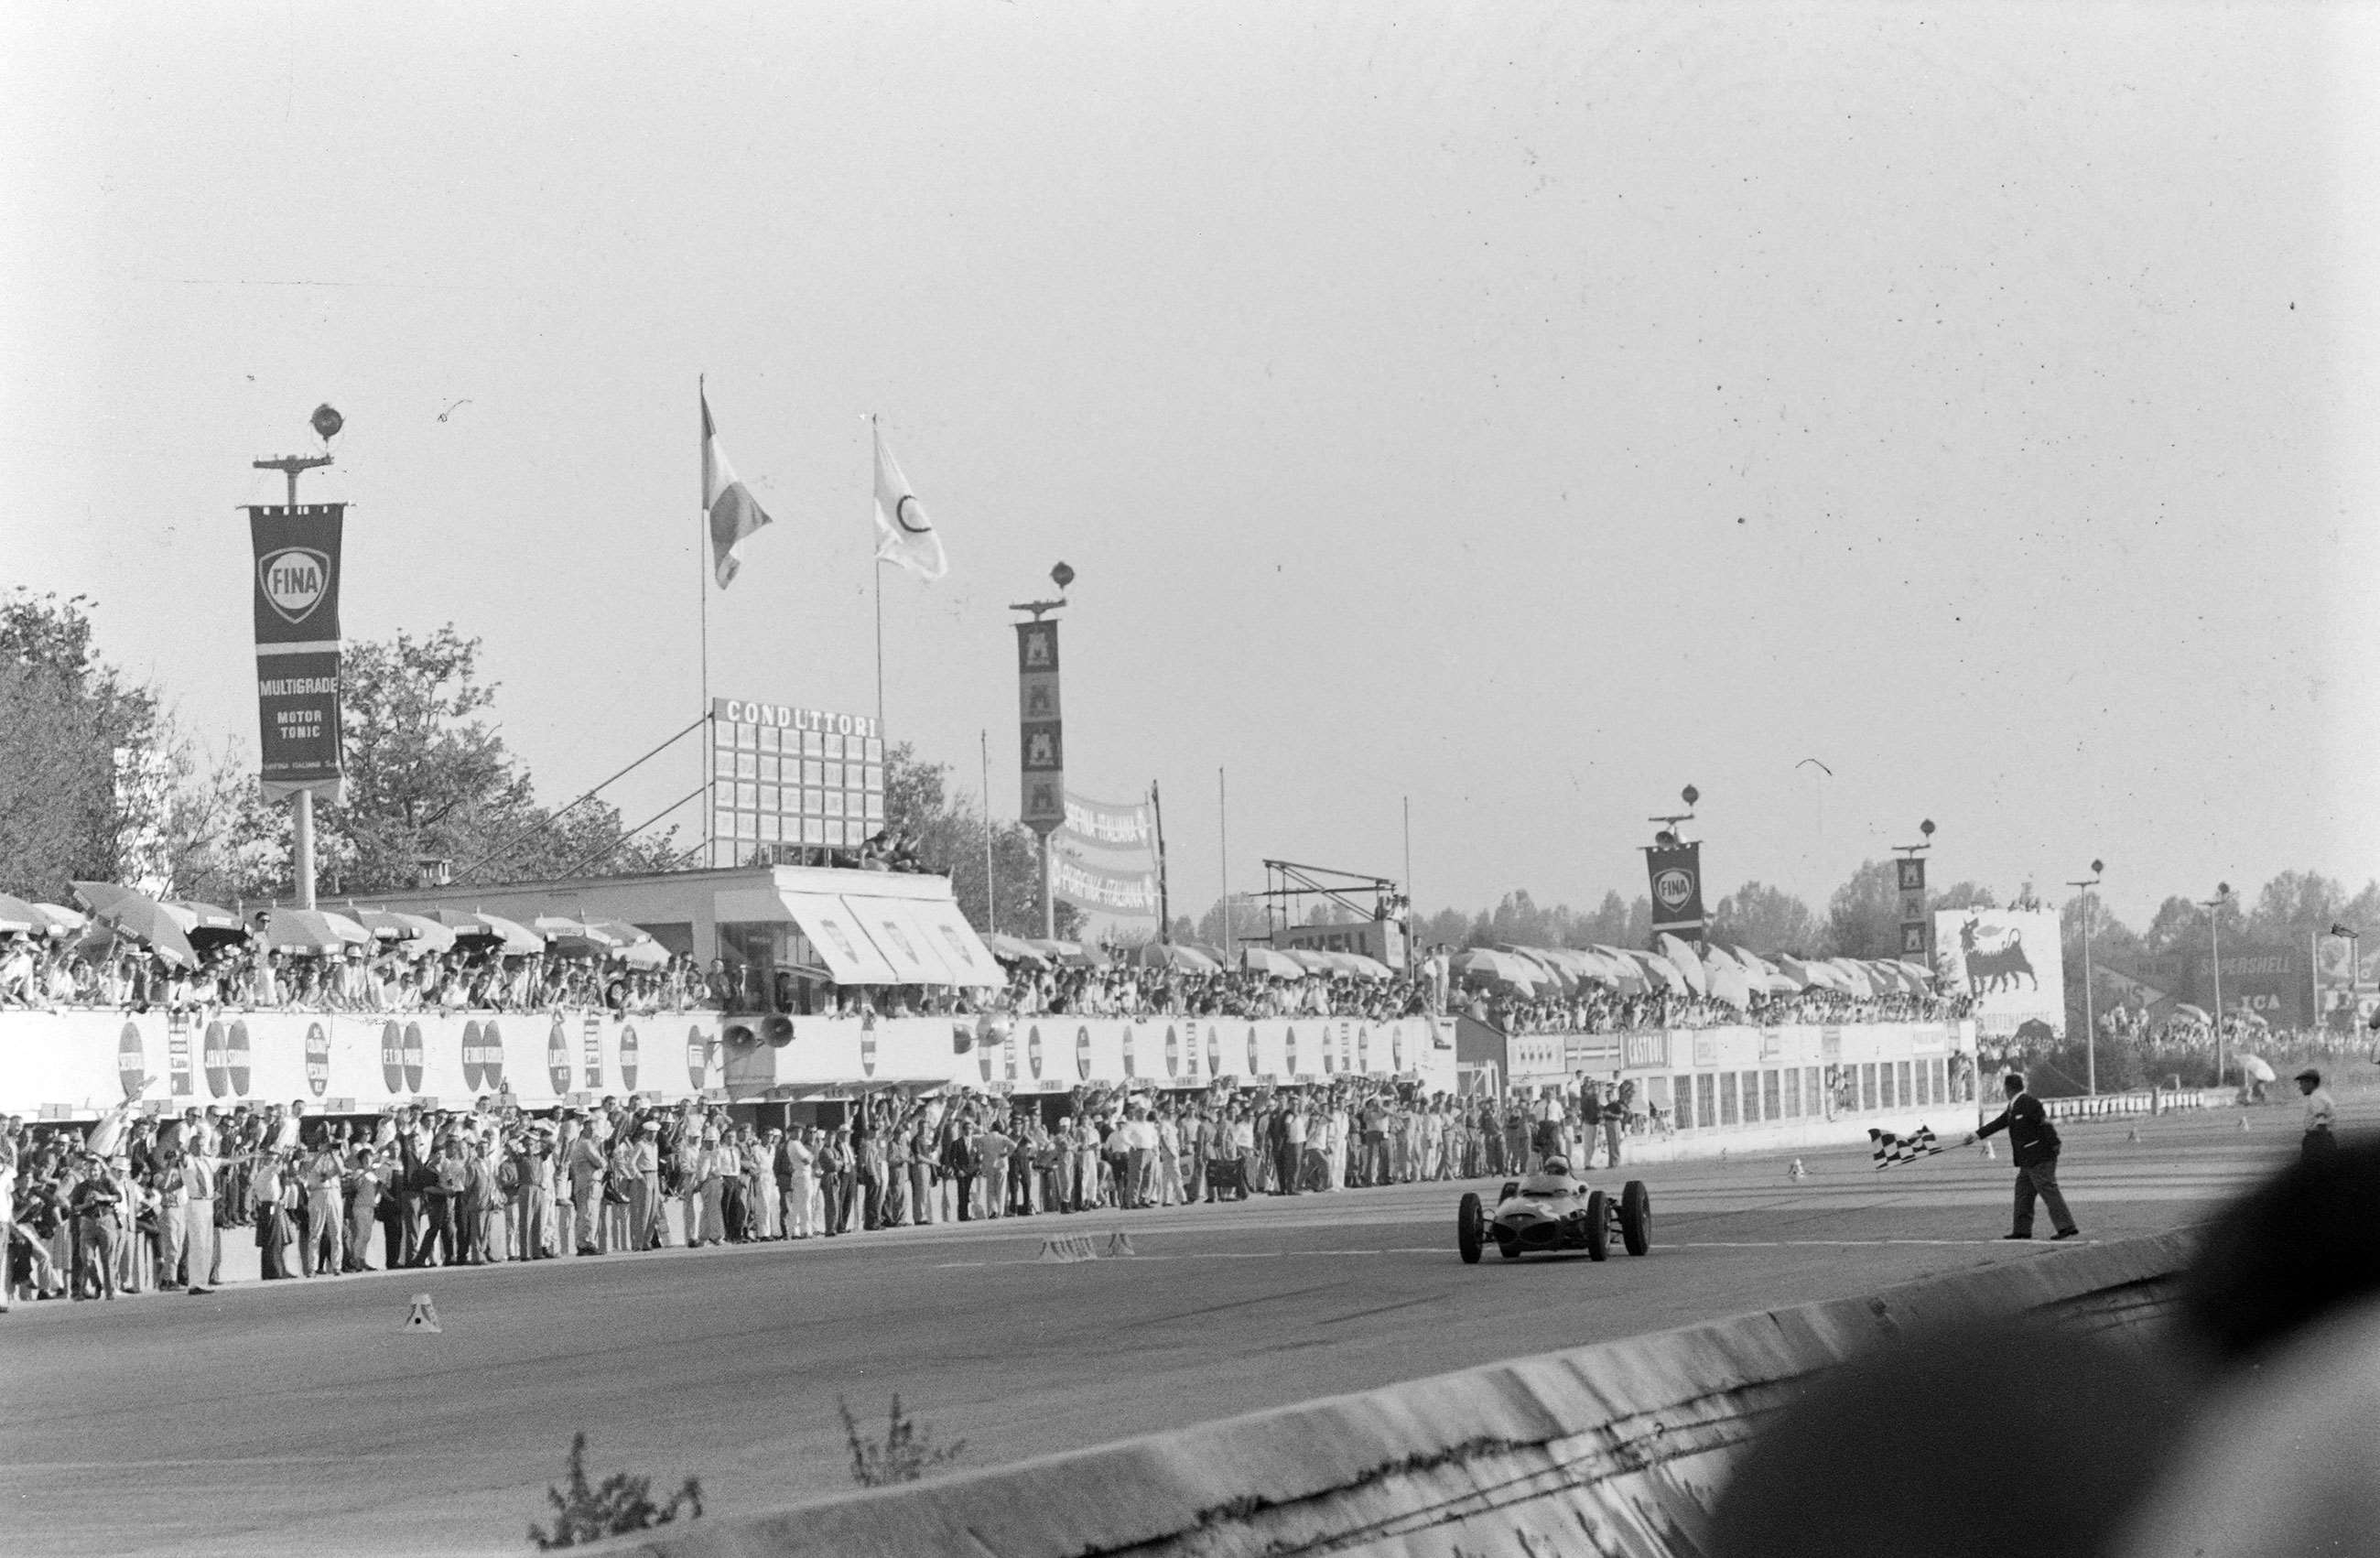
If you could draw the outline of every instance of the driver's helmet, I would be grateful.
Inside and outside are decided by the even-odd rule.
[[[1569,1177],[1570,1166],[1565,1157],[1557,1155],[1548,1157],[1542,1162],[1538,1171],[1539,1175],[1545,1177]]]

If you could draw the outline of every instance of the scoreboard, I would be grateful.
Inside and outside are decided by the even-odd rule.
[[[713,699],[711,715],[710,866],[813,862],[823,850],[855,848],[884,827],[884,744],[878,722],[871,717],[732,699]]]

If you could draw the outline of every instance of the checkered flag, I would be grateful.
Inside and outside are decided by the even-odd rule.
[[[1872,1127],[1868,1133],[1875,1145],[1873,1156],[1877,1170],[1946,1151],[1929,1127],[1922,1124],[1913,1134],[1903,1136]]]

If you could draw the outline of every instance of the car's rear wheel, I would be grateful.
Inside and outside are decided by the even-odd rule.
[[[1585,1214],[1586,1250],[1590,1260],[1600,1262],[1608,1260],[1610,1211],[1609,1203],[1604,1192],[1597,1190],[1589,1193]]]
[[[1458,1248],[1463,1261],[1467,1264],[1478,1264],[1484,1249],[1484,1213],[1480,1199],[1475,1193],[1465,1193],[1460,1199],[1458,1210]]]
[[[1649,1251],[1652,1239],[1652,1211],[1648,1191],[1643,1181],[1630,1180],[1624,1186],[1619,1207],[1619,1216],[1625,1248],[1632,1257],[1642,1257]]]

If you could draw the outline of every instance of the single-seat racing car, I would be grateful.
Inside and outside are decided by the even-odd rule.
[[[1458,1206],[1458,1248],[1463,1262],[1476,1264],[1490,1241],[1503,1259],[1513,1260],[1527,1252],[1584,1251],[1592,1261],[1606,1260],[1615,1230],[1631,1256],[1643,1256],[1650,1249],[1652,1220],[1649,1193],[1642,1181],[1629,1180],[1616,1199],[1572,1176],[1566,1160],[1553,1156],[1525,1180],[1505,1181],[1491,1217],[1477,1193],[1464,1193]]]

